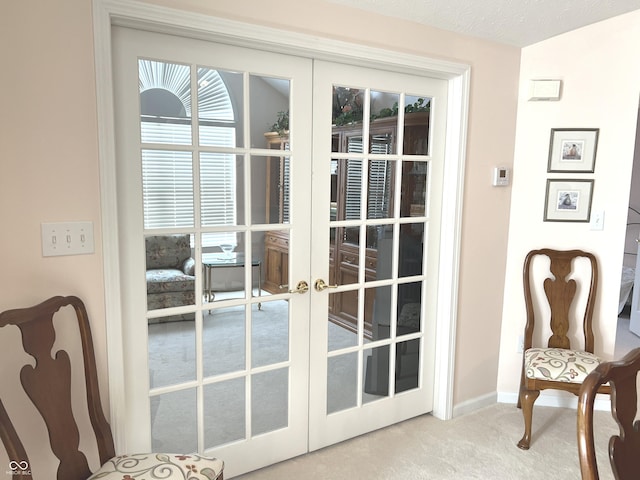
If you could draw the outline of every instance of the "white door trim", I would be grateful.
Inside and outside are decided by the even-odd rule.
[[[318,59],[446,79],[449,83],[449,103],[447,115],[447,137],[444,186],[438,310],[436,330],[436,362],[433,415],[443,419],[451,418],[453,413],[453,383],[461,227],[470,73],[470,65],[434,59],[254,25],[127,0],[93,0],[93,16],[101,196],[104,263],[105,303],[109,382],[110,416],[117,452],[127,450],[120,422],[127,401],[124,380],[120,286],[119,243],[116,179],[115,140],[111,54],[111,26],[119,25],[168,33],[177,33],[190,37]]]

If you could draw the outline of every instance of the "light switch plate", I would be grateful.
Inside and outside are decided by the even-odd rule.
[[[42,250],[43,256],[54,256],[69,255],[90,254],[94,252],[93,222],[61,222],[59,223],[41,223],[42,239]]]
[[[604,211],[595,211],[591,213],[590,224],[590,230],[597,231],[602,231],[604,228]]]

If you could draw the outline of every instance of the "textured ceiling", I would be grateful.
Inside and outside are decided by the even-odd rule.
[[[328,0],[331,2],[365,10],[388,16],[401,18],[455,32],[511,45],[522,47],[547,39],[562,33],[631,11],[640,9],[640,0]]]

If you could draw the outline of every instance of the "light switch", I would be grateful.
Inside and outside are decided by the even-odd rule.
[[[590,230],[597,231],[602,231],[604,228],[604,211],[595,211],[591,213],[590,226]]]
[[[90,254],[94,252],[93,222],[61,222],[59,223],[41,223],[42,241],[42,250],[43,256],[54,256],[67,255]]]

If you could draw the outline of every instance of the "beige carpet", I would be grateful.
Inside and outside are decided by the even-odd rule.
[[[569,480],[581,479],[576,444],[576,410],[547,407],[534,407],[533,441],[530,450],[522,451],[515,446],[522,434],[523,424],[521,412],[513,405],[497,404],[448,421],[442,421],[426,415],[305,455],[234,478],[244,480],[328,479],[332,480],[381,479],[411,480],[416,479],[458,480],[475,479],[512,480],[546,479]],[[613,479],[607,456],[608,437],[617,432],[614,421],[608,412],[596,412],[596,444],[601,480]]]

